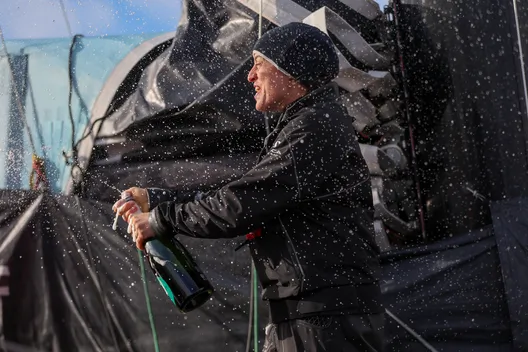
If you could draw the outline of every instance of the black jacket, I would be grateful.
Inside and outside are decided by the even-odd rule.
[[[281,115],[275,128],[267,137],[256,166],[239,179],[228,184],[216,191],[200,196],[187,203],[163,202],[151,211],[150,223],[157,235],[174,231],[179,234],[201,238],[226,238],[240,236],[257,229],[263,234],[251,241],[249,245],[263,290],[263,299],[270,300],[272,322],[308,314],[324,312],[377,313],[381,311],[379,277],[378,250],[374,240],[372,195],[368,169],[360,151],[351,118],[338,101],[337,86],[330,84],[312,92],[294,103]],[[157,191],[149,190],[150,198],[163,199]]]

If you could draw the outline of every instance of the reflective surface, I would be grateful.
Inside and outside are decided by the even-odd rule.
[[[165,238],[163,239],[154,239],[147,242],[145,246],[148,262],[156,277],[173,303],[183,312],[188,312],[197,308],[206,302],[210,298],[214,291],[212,286],[200,269],[193,260],[189,253],[180,242],[173,238]]]

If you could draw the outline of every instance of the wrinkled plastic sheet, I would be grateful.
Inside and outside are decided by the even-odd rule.
[[[439,351],[503,351],[511,349],[511,335],[509,317],[498,252],[492,228],[488,227],[470,233],[438,242],[430,245],[385,253],[382,257],[383,275],[382,291],[386,308],[408,325]],[[423,351],[427,350],[419,342],[388,317],[386,326],[389,351]]]
[[[501,266],[502,274],[504,278],[505,293],[508,304],[508,309],[510,317],[510,324],[513,336],[515,350],[528,350],[528,305],[526,297],[528,290],[528,282],[527,278],[528,268],[528,221],[527,217],[528,211],[528,198],[516,198],[492,203],[492,214]]]
[[[65,196],[52,196],[35,192],[0,191],[0,264],[8,264],[11,274],[8,281],[10,295],[3,299],[2,309],[3,336],[9,343],[44,351],[154,351],[136,251],[121,223],[118,233],[111,230],[112,216],[110,203]],[[497,246],[491,228],[484,229],[431,245],[387,253],[382,257],[383,271],[382,288],[386,307],[440,351],[508,351],[511,344],[510,313],[521,300],[507,301]],[[148,285],[161,351],[244,351],[248,325],[250,260],[247,251],[233,252],[238,240],[202,240],[181,238],[217,290],[213,299],[197,311],[186,314],[178,312],[155,281],[151,272],[147,271]],[[424,347],[387,316],[386,327],[389,351],[423,351]],[[265,304],[259,304],[261,343],[264,324],[267,320]],[[515,266],[526,267],[526,258],[518,257]]]
[[[3,298],[2,313],[4,339],[12,343],[44,351],[154,351],[152,335],[149,323],[137,253],[121,221],[118,233],[111,230],[112,220],[111,204],[81,200],[71,197],[40,195],[36,193],[0,191],[0,263],[8,263],[10,270],[9,285],[10,295]],[[237,242],[228,240],[200,241],[185,238],[183,242],[196,259],[216,290],[213,300],[197,310],[187,314],[179,313],[157,283],[152,273],[147,271],[148,286],[161,351],[242,351],[245,347],[248,318],[250,288],[249,283],[250,261],[247,252],[240,252],[235,256],[233,250]],[[266,309],[261,305],[262,322],[266,322]]]
[[[116,189],[123,190],[135,185],[143,187],[152,187],[165,188],[185,192],[193,190],[205,191],[217,188],[229,181],[239,178],[254,166],[258,156],[256,153],[225,155],[218,154],[213,156],[191,157],[183,159],[166,161],[125,163],[114,165],[102,165],[95,167],[91,170],[93,177],[90,181],[87,198],[110,202],[114,202],[119,195]],[[111,189],[108,185],[115,187]]]
[[[183,0],[182,5],[182,13],[175,37],[171,46],[145,69],[135,90],[131,92],[124,103],[111,114],[102,133],[118,133],[139,122],[160,117],[173,117],[189,105],[195,105],[202,95],[207,93],[217,85],[226,84],[222,80],[242,65],[250,65],[252,48],[258,37],[258,13],[235,1],[217,0]],[[381,41],[379,23],[368,19],[352,9],[345,1],[335,0],[295,0],[294,3],[310,12],[315,11],[325,6],[341,16],[345,21],[361,32],[361,36],[369,43],[377,43]],[[256,119],[261,115],[253,110],[245,111],[248,106],[253,106],[253,88],[242,79],[236,83],[230,95],[238,100],[230,99],[223,104],[236,105],[229,108],[232,114],[246,120]],[[265,19],[261,22],[263,32],[275,26]],[[345,52],[346,57],[353,62],[353,57]],[[277,2],[278,8],[284,5]],[[236,104],[240,101],[248,104]],[[247,77],[248,68],[244,72]]]

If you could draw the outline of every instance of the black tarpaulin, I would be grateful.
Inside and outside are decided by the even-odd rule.
[[[43,351],[154,351],[136,251],[121,227],[118,233],[111,230],[112,219],[111,204],[68,196],[54,196],[32,192],[0,191],[0,265],[8,265],[11,272],[8,283],[11,294],[3,300],[2,312],[4,339],[10,343]],[[440,351],[511,351],[512,331],[521,331],[526,324],[522,297],[519,293],[525,285],[521,279],[526,260],[520,254],[527,249],[524,243],[517,235],[516,252],[500,238],[498,247],[491,226],[430,245],[385,253],[382,258],[383,270],[382,290],[386,307]],[[250,261],[246,251],[233,252],[237,240],[202,240],[181,238],[217,290],[213,299],[197,311],[186,314],[177,311],[148,271],[147,277],[161,351],[244,351],[248,322]],[[386,323],[388,351],[425,351],[423,347],[400,326],[387,317]],[[515,217],[521,215],[502,204],[499,231],[505,234],[522,230],[511,226]],[[260,303],[260,334],[266,322],[266,306]]]
[[[492,222],[488,204],[477,197],[476,192],[490,201],[528,195],[527,168],[527,101],[526,72],[520,68],[523,57],[520,46],[528,42],[528,32],[523,20],[528,12],[528,4],[522,1],[507,1],[481,0],[469,2],[461,0],[445,1],[426,0],[419,3],[412,0],[394,0],[398,18],[402,59],[408,93],[409,112],[413,123],[419,179],[426,217],[426,228],[430,237],[441,238],[447,234],[457,234],[488,225]]]
[[[492,227],[486,227],[461,236],[441,241],[431,245],[386,253],[382,256],[383,270],[383,278],[382,289],[386,308],[412,328],[439,351],[503,351],[511,349],[511,334],[509,326],[509,317],[498,251]],[[387,337],[390,351],[426,351],[421,344],[387,316]]]
[[[511,331],[513,341],[512,350],[528,350],[526,294],[526,221],[527,169],[527,146],[528,136],[527,111],[526,58],[525,51],[528,41],[528,33],[525,19],[528,13],[527,3],[522,1],[430,1],[394,0],[394,9],[399,22],[397,27],[400,37],[400,51],[407,89],[409,113],[413,124],[416,147],[416,160],[425,214],[426,231],[430,239],[456,236],[488,226],[493,226],[498,260],[505,293],[495,299],[509,315],[505,322]],[[487,282],[497,279],[497,273],[480,272],[475,278]],[[481,308],[481,313],[491,308],[485,303]],[[457,277],[453,277],[454,286],[458,284]]]
[[[148,118],[173,116],[184,109],[190,104],[203,106],[204,102],[198,101],[217,84],[246,62],[250,56],[252,47],[257,38],[257,29],[258,23],[256,14],[235,1],[212,0],[187,0],[182,2],[182,13],[172,45],[167,49],[146,68],[142,74],[136,89],[128,92],[129,96],[123,104],[113,111],[105,123],[101,135],[112,135],[123,131],[132,124]],[[232,107],[228,112],[249,124],[253,118],[263,118],[251,108],[251,86],[245,83],[244,77],[238,77],[232,84],[224,84],[223,94],[236,95],[243,110]],[[201,113],[198,120],[213,112],[210,121],[203,121],[202,125],[215,120],[214,112],[217,104],[222,111],[222,102],[214,98],[215,105],[208,106],[209,111]],[[268,22],[264,21],[264,31]],[[230,99],[225,100],[231,103]]]
[[[505,296],[510,317],[509,322],[513,334],[515,350],[528,350],[528,303],[526,299],[526,292],[528,292],[528,221],[527,217],[528,211],[528,199],[524,198],[516,198],[492,203],[492,214],[501,266],[505,289]]]
[[[74,197],[42,195],[36,193],[0,191],[0,261],[9,266],[11,273],[9,280],[10,295],[3,300],[2,314],[5,339],[10,342],[44,351],[154,351],[136,250],[126,234],[112,231],[112,214],[110,204],[83,200]],[[184,315],[179,313],[156,282],[151,272],[147,271],[151,302],[161,351],[241,351],[245,349],[249,303],[249,256],[241,251],[234,256],[235,241],[199,241],[184,238],[184,242],[216,289],[214,299],[198,310]],[[263,318],[266,311],[261,305]]]

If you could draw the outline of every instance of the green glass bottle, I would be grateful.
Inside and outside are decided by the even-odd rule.
[[[176,238],[167,236],[162,238],[154,238],[147,241],[145,245],[145,251],[149,265],[154,273],[159,282],[173,303],[184,313],[189,312],[199,307],[209,300],[214,291],[212,286],[186,249]]]
[[[149,265],[161,285],[171,300],[181,312],[187,313],[199,307],[209,300],[214,291],[213,287],[195,262],[190,254],[182,244],[171,233],[166,235],[148,239],[145,245],[145,253]],[[126,192],[122,195],[126,202],[133,202],[137,209],[136,213],[141,213],[140,207],[135,202],[131,195]],[[127,231],[131,233],[130,225]]]

